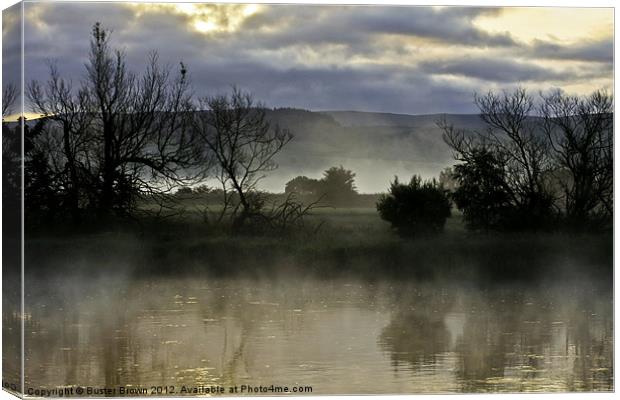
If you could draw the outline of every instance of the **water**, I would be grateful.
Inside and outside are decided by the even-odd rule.
[[[597,291],[597,285],[585,283],[530,287],[500,286],[489,289],[453,283],[326,281],[289,277],[273,280],[179,278],[127,280],[99,279],[94,282],[31,282],[27,299],[25,388],[54,388],[59,386],[134,387],[167,386],[178,396],[181,386],[215,385],[312,386],[312,394],[411,393],[553,391],[613,391],[612,295]]]

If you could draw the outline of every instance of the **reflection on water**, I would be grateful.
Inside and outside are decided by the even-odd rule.
[[[399,393],[509,391],[613,391],[612,348],[612,293],[602,294],[582,283],[579,287],[525,289],[518,287],[497,288],[492,291],[447,284],[383,283],[283,279],[275,281],[195,279],[142,280],[126,283],[107,281],[75,285],[40,283],[27,286],[40,289],[27,294],[26,350],[26,387],[150,385],[300,385],[313,386],[313,393]]]

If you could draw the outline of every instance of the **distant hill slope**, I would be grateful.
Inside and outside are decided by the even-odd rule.
[[[420,174],[426,178],[437,176],[442,169],[453,164],[452,153],[442,139],[442,133],[435,123],[441,116],[456,126],[471,129],[480,129],[484,126],[477,115],[444,114],[424,115],[415,115],[344,111],[327,111],[315,112],[297,109],[282,108],[268,111],[267,116],[271,122],[291,131],[294,137],[276,158],[279,168],[268,173],[259,185],[262,189],[274,192],[282,192],[287,181],[299,175],[320,178],[324,170],[332,166],[342,165],[356,173],[356,181],[359,191],[365,193],[384,192],[396,174],[403,180],[408,180],[414,174]]]
[[[481,123],[479,115],[473,114],[434,114],[416,115],[349,111],[328,111],[320,113],[333,117],[340,125],[353,127],[358,126],[394,126],[424,128],[435,128],[437,120],[445,116],[451,122],[467,128],[475,128],[480,127]]]
[[[279,184],[282,191],[284,181],[298,175],[305,175],[318,178],[327,167],[341,164],[357,173],[356,181],[359,191],[367,193],[386,191],[391,179],[397,174],[402,180],[408,180],[414,173],[428,177],[437,176],[440,170],[453,163],[452,153],[442,139],[442,132],[435,123],[442,117],[456,126],[471,129],[479,129],[484,126],[478,115],[437,114],[433,115],[414,115],[347,111],[332,111],[314,112],[291,109],[279,109],[268,112],[268,116],[273,122],[289,129],[294,135],[294,139],[277,158],[280,167],[266,178],[262,185],[272,190],[276,190]]]

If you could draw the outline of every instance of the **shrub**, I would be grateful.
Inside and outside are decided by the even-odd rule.
[[[377,209],[382,219],[390,222],[393,228],[402,236],[414,236],[420,234],[431,234],[443,231],[446,220],[451,214],[450,202],[446,191],[435,180],[422,182],[421,177],[414,175],[409,184],[400,184],[397,177],[390,185],[389,193],[382,196],[377,204]]]

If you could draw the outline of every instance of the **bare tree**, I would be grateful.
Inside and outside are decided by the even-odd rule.
[[[534,103],[532,98],[524,89],[520,88],[512,92],[505,92],[498,94],[491,92],[481,96],[476,95],[474,101],[480,111],[480,116],[487,126],[486,130],[479,132],[466,132],[441,121],[437,125],[444,130],[444,140],[457,154],[457,158],[466,161],[472,150],[482,147],[493,152],[495,157],[503,163],[506,170],[507,186],[514,201],[520,205],[527,207],[532,200],[548,196],[545,178],[551,167],[548,142],[540,129],[540,122],[533,113]]]
[[[93,111],[98,116],[95,128],[100,139],[101,150],[99,157],[101,184],[101,209],[108,210],[116,207],[131,208],[132,194],[153,195],[169,190],[177,184],[191,178],[189,170],[195,163],[192,131],[188,123],[192,106],[185,65],[181,64],[180,74],[172,78],[170,68],[159,66],[157,53],[151,54],[146,70],[140,77],[128,71],[125,64],[125,55],[120,50],[112,51],[109,46],[109,33],[96,24],[93,29],[89,62],[86,66],[87,72],[86,87],[93,102]]]
[[[313,210],[320,207],[320,198],[316,200],[304,203],[297,200],[294,193],[289,193],[281,201],[276,201],[251,215],[257,224],[252,225],[252,233],[264,233],[280,235],[285,234],[299,233],[314,234],[321,228],[322,222],[315,224],[309,223],[306,217],[310,215]]]
[[[222,95],[200,99],[200,105],[205,111],[199,113],[195,121],[196,128],[207,151],[213,158],[216,166],[217,176],[222,186],[224,197],[224,205],[220,218],[229,214],[235,228],[239,228],[252,216],[259,213],[264,205],[264,200],[256,189],[259,182],[266,172],[277,168],[274,158],[292,138],[290,132],[271,125],[266,118],[265,108],[260,104],[255,104],[251,95],[234,88],[230,95]]]
[[[61,186],[66,192],[70,209],[85,208],[97,209],[99,215],[126,214],[136,210],[137,200],[141,198],[164,200],[170,197],[164,195],[175,187],[193,182],[201,173],[190,122],[193,108],[186,67],[181,63],[179,74],[173,74],[170,66],[161,66],[156,52],[150,55],[145,71],[140,74],[132,73],[126,66],[124,53],[109,47],[110,33],[97,23],[93,26],[85,78],[75,88],[71,81],[62,78],[54,65],[50,66],[50,77],[44,85],[35,81],[29,84],[27,94],[33,109],[50,122],[37,144],[50,158],[49,167],[64,179]]]
[[[510,199],[513,204],[520,204],[520,199],[517,192],[506,177],[507,154],[503,151],[492,144],[488,137],[486,132],[473,132],[458,128],[451,124],[443,117],[437,121],[437,126],[444,131],[442,137],[446,144],[452,149],[454,159],[476,168],[482,153],[493,159],[497,164],[502,166],[501,179],[497,179],[496,182]]]
[[[508,205],[505,209],[507,216],[505,224],[509,230],[511,224],[516,229],[536,229],[546,226],[551,219],[554,202],[553,195],[549,187],[548,177],[553,168],[552,161],[549,155],[549,142],[540,128],[540,119],[534,113],[535,109],[532,97],[524,89],[520,88],[512,92],[504,92],[500,94],[490,92],[484,95],[476,95],[474,101],[480,111],[480,117],[486,126],[484,131],[471,132],[456,128],[444,120],[437,123],[444,132],[444,141],[453,149],[456,159],[465,163],[457,169],[462,172],[461,177],[471,179],[482,172],[493,185],[494,191],[500,190]],[[500,175],[493,177],[487,176],[479,162],[486,159],[493,160],[494,170]],[[486,196],[490,193],[477,193],[489,201],[495,196]],[[482,202],[479,207],[490,207],[494,205]],[[467,187],[475,187],[475,182],[468,182]]]
[[[558,90],[546,96],[542,96],[543,100],[540,110],[544,122],[542,125],[551,147],[555,162],[559,170],[556,175],[564,195],[565,211],[570,223],[580,227],[596,216],[611,217],[613,210],[613,98],[605,92],[597,91],[585,98],[566,95]]]
[[[456,159],[465,163],[457,167],[461,171],[483,173],[481,168],[476,169],[476,154],[486,154],[499,168],[502,178],[493,180],[498,188],[506,195],[520,220],[532,217],[532,227],[550,213],[550,204],[555,208],[554,215],[564,215],[570,224],[581,229],[586,228],[590,222],[599,223],[612,215],[613,207],[613,98],[604,92],[598,91],[587,97],[568,96],[558,91],[542,96],[540,107],[535,107],[533,99],[522,88],[510,93],[496,94],[491,92],[483,96],[476,96],[475,101],[488,128],[482,132],[469,132],[454,127],[444,120],[437,123],[444,130],[444,140],[454,151]]]
[[[21,128],[22,120],[16,126],[12,126],[3,120],[7,115],[11,113],[13,105],[17,97],[17,89],[14,84],[9,83],[4,86],[2,94],[2,181],[3,217],[5,222],[3,224],[3,232],[6,237],[15,237],[19,235],[20,219],[19,207],[21,207],[21,165],[22,133]]]
[[[66,192],[64,207],[73,217],[76,222],[79,218],[81,192],[93,185],[96,179],[92,172],[92,167],[89,163],[89,147],[94,139],[91,129],[94,122],[94,116],[91,110],[91,101],[86,90],[82,88],[74,90],[71,81],[67,81],[60,77],[56,66],[52,64],[50,68],[50,77],[45,86],[36,81],[32,81],[27,87],[26,93],[32,110],[40,114],[42,118],[50,122],[46,124],[44,129],[46,134],[41,136],[46,140],[39,140],[38,144],[43,152],[53,161],[50,166],[54,174],[61,180],[60,185]]]
[[[10,84],[5,85],[3,89],[2,96],[2,118],[6,117],[12,110],[13,105],[17,98],[17,94],[18,94],[16,86],[12,83],[8,83]]]
[[[549,146],[546,139],[540,130],[540,122],[533,116],[534,104],[532,97],[521,87],[512,92],[505,92],[501,95],[490,92],[483,96],[475,96],[475,102],[480,111],[480,117],[488,126],[485,136],[486,140],[503,154],[508,172],[507,176],[511,179],[510,183],[523,205],[533,199],[546,196],[545,174],[550,170]]]

